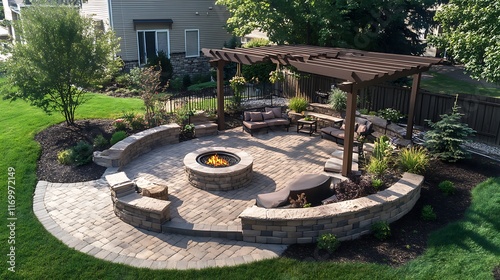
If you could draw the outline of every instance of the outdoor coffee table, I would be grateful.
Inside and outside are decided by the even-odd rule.
[[[317,131],[317,121],[315,120],[305,120],[304,118],[297,120],[297,133],[302,132],[302,133],[306,133],[310,135]]]

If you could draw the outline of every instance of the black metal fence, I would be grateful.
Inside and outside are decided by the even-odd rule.
[[[207,88],[197,91],[188,91],[176,93],[173,94],[164,100],[166,110],[172,113],[181,109],[194,110],[217,111],[217,91],[216,86],[212,88]],[[268,83],[263,83],[259,84],[248,84],[245,90],[240,97],[242,102],[250,100],[271,99],[275,96],[281,96],[281,92],[274,86]],[[230,101],[234,97],[234,93],[229,85],[224,85],[224,94],[225,100]]]

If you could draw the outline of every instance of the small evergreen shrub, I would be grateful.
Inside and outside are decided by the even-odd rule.
[[[454,182],[448,181],[450,180],[446,180],[439,183],[438,187],[444,194],[449,195],[453,195],[456,191],[456,189],[453,183]]]
[[[432,129],[425,134],[424,141],[425,139],[424,146],[430,151],[432,155],[441,160],[449,162],[455,162],[461,159],[467,158],[469,154],[466,150],[462,148],[462,144],[467,143],[467,138],[475,133],[474,129],[469,128],[467,124],[460,122],[463,114],[459,113],[459,108],[456,100],[451,113],[441,115],[441,120],[435,123],[434,123],[429,120],[426,121]]]
[[[102,149],[108,146],[109,142],[102,134],[100,134],[94,138],[93,143],[94,148],[98,149]]]
[[[334,234],[330,233],[325,233],[327,234],[323,234],[318,238],[317,242],[317,246],[319,249],[323,249],[328,251],[330,253],[334,252],[339,246],[340,242]]]
[[[388,162],[386,158],[380,159],[379,159],[375,157],[371,157],[368,165],[366,168],[368,173],[373,175],[377,177],[377,178],[381,178],[387,170],[389,167]]]
[[[334,110],[338,112],[342,112],[346,110],[347,106],[347,93],[337,88],[334,88],[331,92],[329,96],[329,103]]]
[[[216,82],[209,81],[202,83],[194,84],[188,87],[188,90],[191,91],[200,91],[204,89],[211,88],[216,88],[217,86]]]
[[[422,147],[412,147],[410,148],[406,148],[402,149],[398,156],[398,163],[401,168],[403,172],[408,172],[418,174],[423,174],[427,168],[429,164],[429,158],[426,150]]]
[[[306,110],[308,106],[309,105],[307,100],[305,98],[301,97],[294,97],[290,99],[289,107],[290,109],[296,111],[294,112],[300,113]]]
[[[72,152],[72,161],[78,166],[84,165],[89,163],[92,162],[93,150],[93,146],[89,143],[82,140],[81,139],[76,145],[71,148]]]
[[[174,90],[178,91],[183,89],[183,81],[180,77],[176,77],[176,78],[170,80],[169,83],[169,88]]]
[[[374,178],[373,180],[372,178],[371,184],[377,191],[383,186],[383,182],[382,180],[378,178]]]
[[[57,157],[58,162],[61,164],[66,165],[70,165],[73,163],[72,156],[72,151],[71,149],[68,149],[58,152]]]
[[[111,145],[113,145],[122,140],[126,138],[127,137],[127,133],[124,131],[116,131],[112,136],[110,142]]]
[[[373,234],[376,238],[380,240],[384,240],[388,239],[391,235],[391,232],[390,227],[388,223],[384,221],[380,221],[375,223],[374,223],[371,228]]]
[[[425,205],[422,209],[421,216],[423,220],[427,221],[431,221],[436,220],[437,216],[435,212],[434,211],[433,207],[430,205]]]

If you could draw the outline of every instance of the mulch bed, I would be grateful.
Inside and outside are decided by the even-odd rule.
[[[380,241],[371,235],[367,235],[353,241],[342,242],[340,247],[334,253],[327,256],[319,253],[314,244],[292,245],[284,252],[283,257],[301,260],[327,260],[339,262],[365,262],[385,264],[393,266],[398,266],[415,258],[424,252],[429,234],[449,223],[462,218],[471,201],[470,190],[479,183],[490,177],[494,177],[500,175],[500,163],[476,156],[458,163],[451,164],[433,160],[430,167],[425,175],[425,180],[421,193],[421,197],[412,211],[399,220],[390,225],[392,236],[386,241]],[[75,145],[79,140],[85,140],[91,143],[94,137],[101,133],[108,139],[113,131],[111,120],[85,120],[77,122],[79,128],[69,128],[64,123],[53,126],[39,133],[35,138],[41,145],[42,151],[38,164],[37,176],[39,180],[46,180],[52,182],[78,182],[99,179],[106,169],[93,163],[88,165],[78,167],[61,165],[57,161],[57,152]],[[455,184],[457,191],[453,196],[446,196],[436,187],[443,180],[450,180]],[[431,205],[438,217],[436,221],[423,221],[420,217],[422,207],[427,204]],[[236,127],[241,125],[241,120],[226,116],[228,128]],[[494,270],[495,279],[500,279],[500,266]]]

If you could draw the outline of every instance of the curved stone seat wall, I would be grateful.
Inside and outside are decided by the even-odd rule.
[[[404,173],[401,179],[388,189],[366,197],[316,207],[299,209],[267,209],[254,206],[243,211],[240,215],[243,233],[243,240],[248,242],[281,244],[314,243],[320,235],[326,233],[333,233],[341,240],[355,239],[370,232],[371,225],[379,221],[395,222],[411,210],[420,196],[420,192],[424,177],[416,174]]]
[[[117,143],[107,150],[100,152],[94,152],[94,162],[100,166],[109,167],[122,167],[140,155],[148,152],[157,147],[169,144],[179,143],[180,126],[176,124],[168,124],[145,130],[130,136]]]

